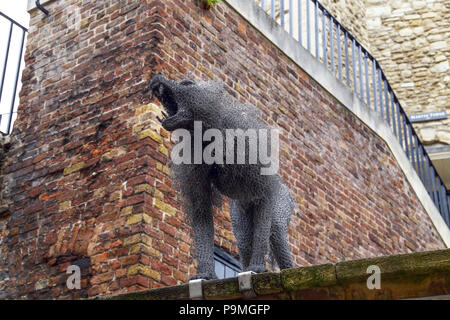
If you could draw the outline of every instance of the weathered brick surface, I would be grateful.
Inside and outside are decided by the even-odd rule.
[[[4,165],[3,192],[10,202],[11,216],[0,223],[0,289],[6,297],[51,298],[72,298],[129,292],[185,282],[190,274],[195,273],[190,229],[184,221],[177,195],[168,173],[169,134],[155,120],[160,107],[148,100],[148,79],[159,70],[170,78],[178,79],[188,74],[201,78],[223,80],[231,94],[260,108],[267,123],[282,130],[281,171],[298,204],[288,233],[296,265],[309,265],[343,260],[441,248],[443,244],[385,143],[358,120],[223,2],[209,11],[201,10],[197,1],[168,0],[88,1],[54,1],[48,6],[53,15],[45,19],[38,11],[32,12],[18,118],[13,134],[13,144]],[[223,210],[215,210],[216,244],[235,255],[237,251],[225,202]],[[80,264],[82,272],[82,290],[67,290],[65,269],[71,264]]]

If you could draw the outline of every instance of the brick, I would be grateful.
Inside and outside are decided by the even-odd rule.
[[[168,204],[164,202],[159,199],[155,198],[154,201],[154,203],[155,207],[156,207],[167,213],[171,215],[173,215],[176,213],[176,209],[174,208]]]
[[[158,151],[166,156],[170,156],[169,155],[167,148],[163,145],[162,144],[158,147]]]
[[[153,187],[148,184],[140,184],[142,185],[137,185],[134,190],[135,193],[140,193],[145,192],[152,195],[154,194],[154,187]]]
[[[122,197],[122,191],[120,190],[118,191],[116,191],[111,194],[109,198],[109,201],[117,201],[121,199]]]
[[[64,169],[64,175],[68,175],[78,171],[82,169],[85,165],[85,162],[83,161],[81,162],[79,162],[71,166]]]
[[[138,244],[132,246],[130,249],[129,253],[132,255],[134,255],[140,253],[142,245],[143,244],[138,243]]]
[[[114,277],[114,272],[110,271],[112,272],[109,272],[93,276],[90,281],[92,285],[93,284],[98,284],[112,280]]]
[[[141,236],[139,234],[135,234],[135,235],[129,237],[125,239],[123,244],[125,245],[123,246],[127,246],[138,243],[141,239]]]
[[[102,158],[107,160],[111,160],[120,156],[124,155],[126,152],[125,148],[119,147],[103,154],[102,157]]]
[[[142,246],[141,248],[143,253],[145,253],[145,254],[158,259],[161,259],[162,255],[162,253],[154,248],[145,246]]]
[[[131,214],[133,210],[133,206],[129,206],[124,208],[121,210],[121,215],[129,215]]]
[[[161,274],[156,271],[151,269],[151,268],[144,266],[142,266],[140,270],[141,274],[142,274],[157,281],[160,281],[161,279]]]
[[[164,195],[160,190],[156,189],[154,189],[154,197],[158,199],[162,200],[164,199]]]
[[[160,273],[148,267],[138,264],[136,265],[130,266],[128,269],[128,276],[132,276],[140,274],[153,279],[157,281],[160,281],[161,277]]]
[[[147,129],[142,131],[138,134],[138,137],[140,140],[145,138],[147,137],[149,137],[153,140],[161,144],[162,140],[161,136],[150,129]]]
[[[142,222],[143,221],[148,224],[149,224],[152,222],[152,218],[149,216],[145,214],[134,214],[136,215],[129,216],[126,223],[127,225],[131,225]]]
[[[140,106],[137,108],[136,109],[136,115],[140,115],[146,113],[160,114],[160,108],[158,105],[151,103],[150,104],[142,106]]]
[[[60,211],[64,211],[68,209],[71,205],[71,201],[67,201],[60,203],[59,208]]]

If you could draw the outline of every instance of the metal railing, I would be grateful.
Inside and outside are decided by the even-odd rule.
[[[9,24],[9,30],[6,42],[2,44],[3,46],[1,49],[5,51],[2,69],[1,68],[0,85],[0,105],[2,110],[4,104],[9,104],[9,112],[2,112],[0,115],[0,129],[5,125],[3,121],[6,117],[6,129],[3,133],[10,134],[12,130],[12,123],[15,105],[17,97],[17,91],[19,80],[22,57],[25,38],[26,28],[0,11],[1,23],[5,22]],[[17,56],[17,62],[11,64],[12,56],[13,55]],[[15,77],[13,82],[11,77]],[[20,42],[14,41],[20,39]],[[11,50],[13,46],[15,50]],[[5,94],[5,89],[7,89]]]
[[[450,226],[450,195],[413,127],[410,121],[395,94],[378,62],[337,19],[316,0],[253,0],[286,31],[296,39],[304,48],[329,69],[335,76],[349,87],[353,92],[382,118],[387,122],[421,180],[427,191],[447,225]]]

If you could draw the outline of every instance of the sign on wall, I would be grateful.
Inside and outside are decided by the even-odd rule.
[[[438,111],[440,112],[435,112],[416,114],[411,114],[409,118],[411,123],[418,122],[432,121],[435,120],[445,119],[447,118],[447,114],[446,111]]]

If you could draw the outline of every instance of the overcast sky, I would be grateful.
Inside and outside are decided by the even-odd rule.
[[[14,87],[14,83],[20,48],[22,34],[21,29],[17,27],[13,27],[12,38],[9,53],[8,61],[3,88],[2,97],[0,103],[0,112],[3,116],[0,125],[0,131],[5,132],[7,125],[7,118],[9,114],[12,100],[12,94]],[[0,0],[0,11],[24,26],[24,27],[28,28],[29,22],[29,16],[27,10],[27,0]],[[4,64],[10,25],[10,22],[1,16],[0,17],[0,83]],[[14,112],[17,112],[18,97],[16,97]],[[17,95],[21,88],[20,77],[17,89]],[[21,69],[25,66],[22,58],[21,63]],[[14,113],[13,119],[15,119],[15,115]]]

